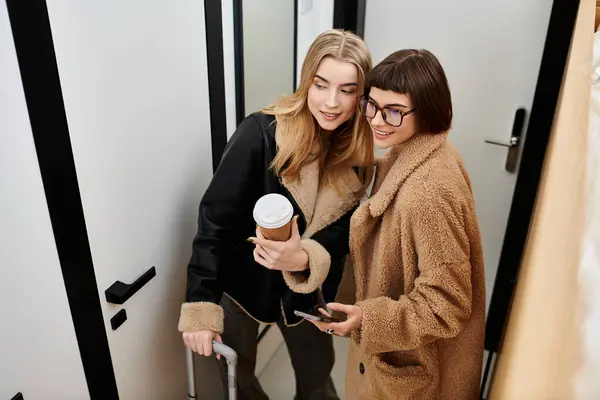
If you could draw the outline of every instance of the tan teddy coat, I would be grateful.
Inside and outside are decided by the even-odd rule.
[[[350,245],[354,270],[346,271],[354,274],[356,304],[363,310],[362,329],[353,333],[347,367],[346,390],[348,400],[435,399],[447,400],[478,399],[482,363],[485,319],[485,286],[482,250],[469,179],[457,152],[447,140],[447,134],[421,134],[412,138],[400,149],[391,151],[379,162],[372,196],[358,208],[351,220]],[[340,294],[349,289],[342,286],[349,280],[346,275],[340,289]]]
[[[362,329],[353,335],[347,370],[347,399],[419,399],[478,399],[481,374],[485,323],[485,285],[482,249],[469,179],[457,152],[447,140],[446,134],[413,136],[400,150],[391,152],[380,162],[372,196],[352,216],[350,242],[354,271],[356,303],[363,310]]]

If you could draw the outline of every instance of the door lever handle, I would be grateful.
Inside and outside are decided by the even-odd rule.
[[[120,305],[125,303],[130,298],[147,283],[156,276],[156,268],[153,266],[134,282],[131,284],[127,284],[120,281],[117,281],[110,286],[105,292],[106,300],[107,302]]]
[[[511,137],[509,142],[505,142],[488,139],[489,140],[485,140],[485,144],[486,143],[507,147],[513,147],[518,146],[519,142],[519,137],[515,136]]]
[[[526,112],[525,108],[520,107],[516,111],[513,124],[511,137],[508,142],[506,142],[488,139],[484,141],[486,143],[506,147],[508,148],[508,152],[506,160],[505,169],[509,172],[514,173],[516,169],[518,158],[518,149],[520,142],[521,135],[523,130],[525,120]]]

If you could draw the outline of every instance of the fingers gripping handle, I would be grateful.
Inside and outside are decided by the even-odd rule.
[[[213,341],[213,351],[218,354],[220,354],[225,357],[229,365],[230,364],[237,365],[238,356],[236,352],[231,348],[219,342],[215,341]]]
[[[222,355],[226,359],[228,366],[228,383],[229,400],[236,400],[236,393],[237,389],[236,378],[236,369],[238,357],[237,353],[231,348],[223,344],[213,340],[213,349],[214,353]],[[197,399],[195,380],[195,374],[194,355],[190,348],[186,347],[187,377],[188,375],[188,400],[193,400]]]

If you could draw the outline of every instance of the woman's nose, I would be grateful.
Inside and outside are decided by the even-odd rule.
[[[331,90],[328,94],[326,105],[330,108],[334,108],[338,106],[339,104],[337,91],[333,90]]]

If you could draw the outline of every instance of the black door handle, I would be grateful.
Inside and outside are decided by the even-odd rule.
[[[120,281],[117,281],[110,286],[105,292],[107,302],[115,304],[123,304],[156,275],[156,268],[153,266],[132,284],[127,284]]]
[[[515,114],[511,136],[508,142],[493,140],[485,140],[486,143],[507,147],[508,149],[508,153],[505,166],[506,171],[514,173],[516,170],[518,159],[518,149],[525,121],[526,113],[526,109],[521,107],[517,109]]]

